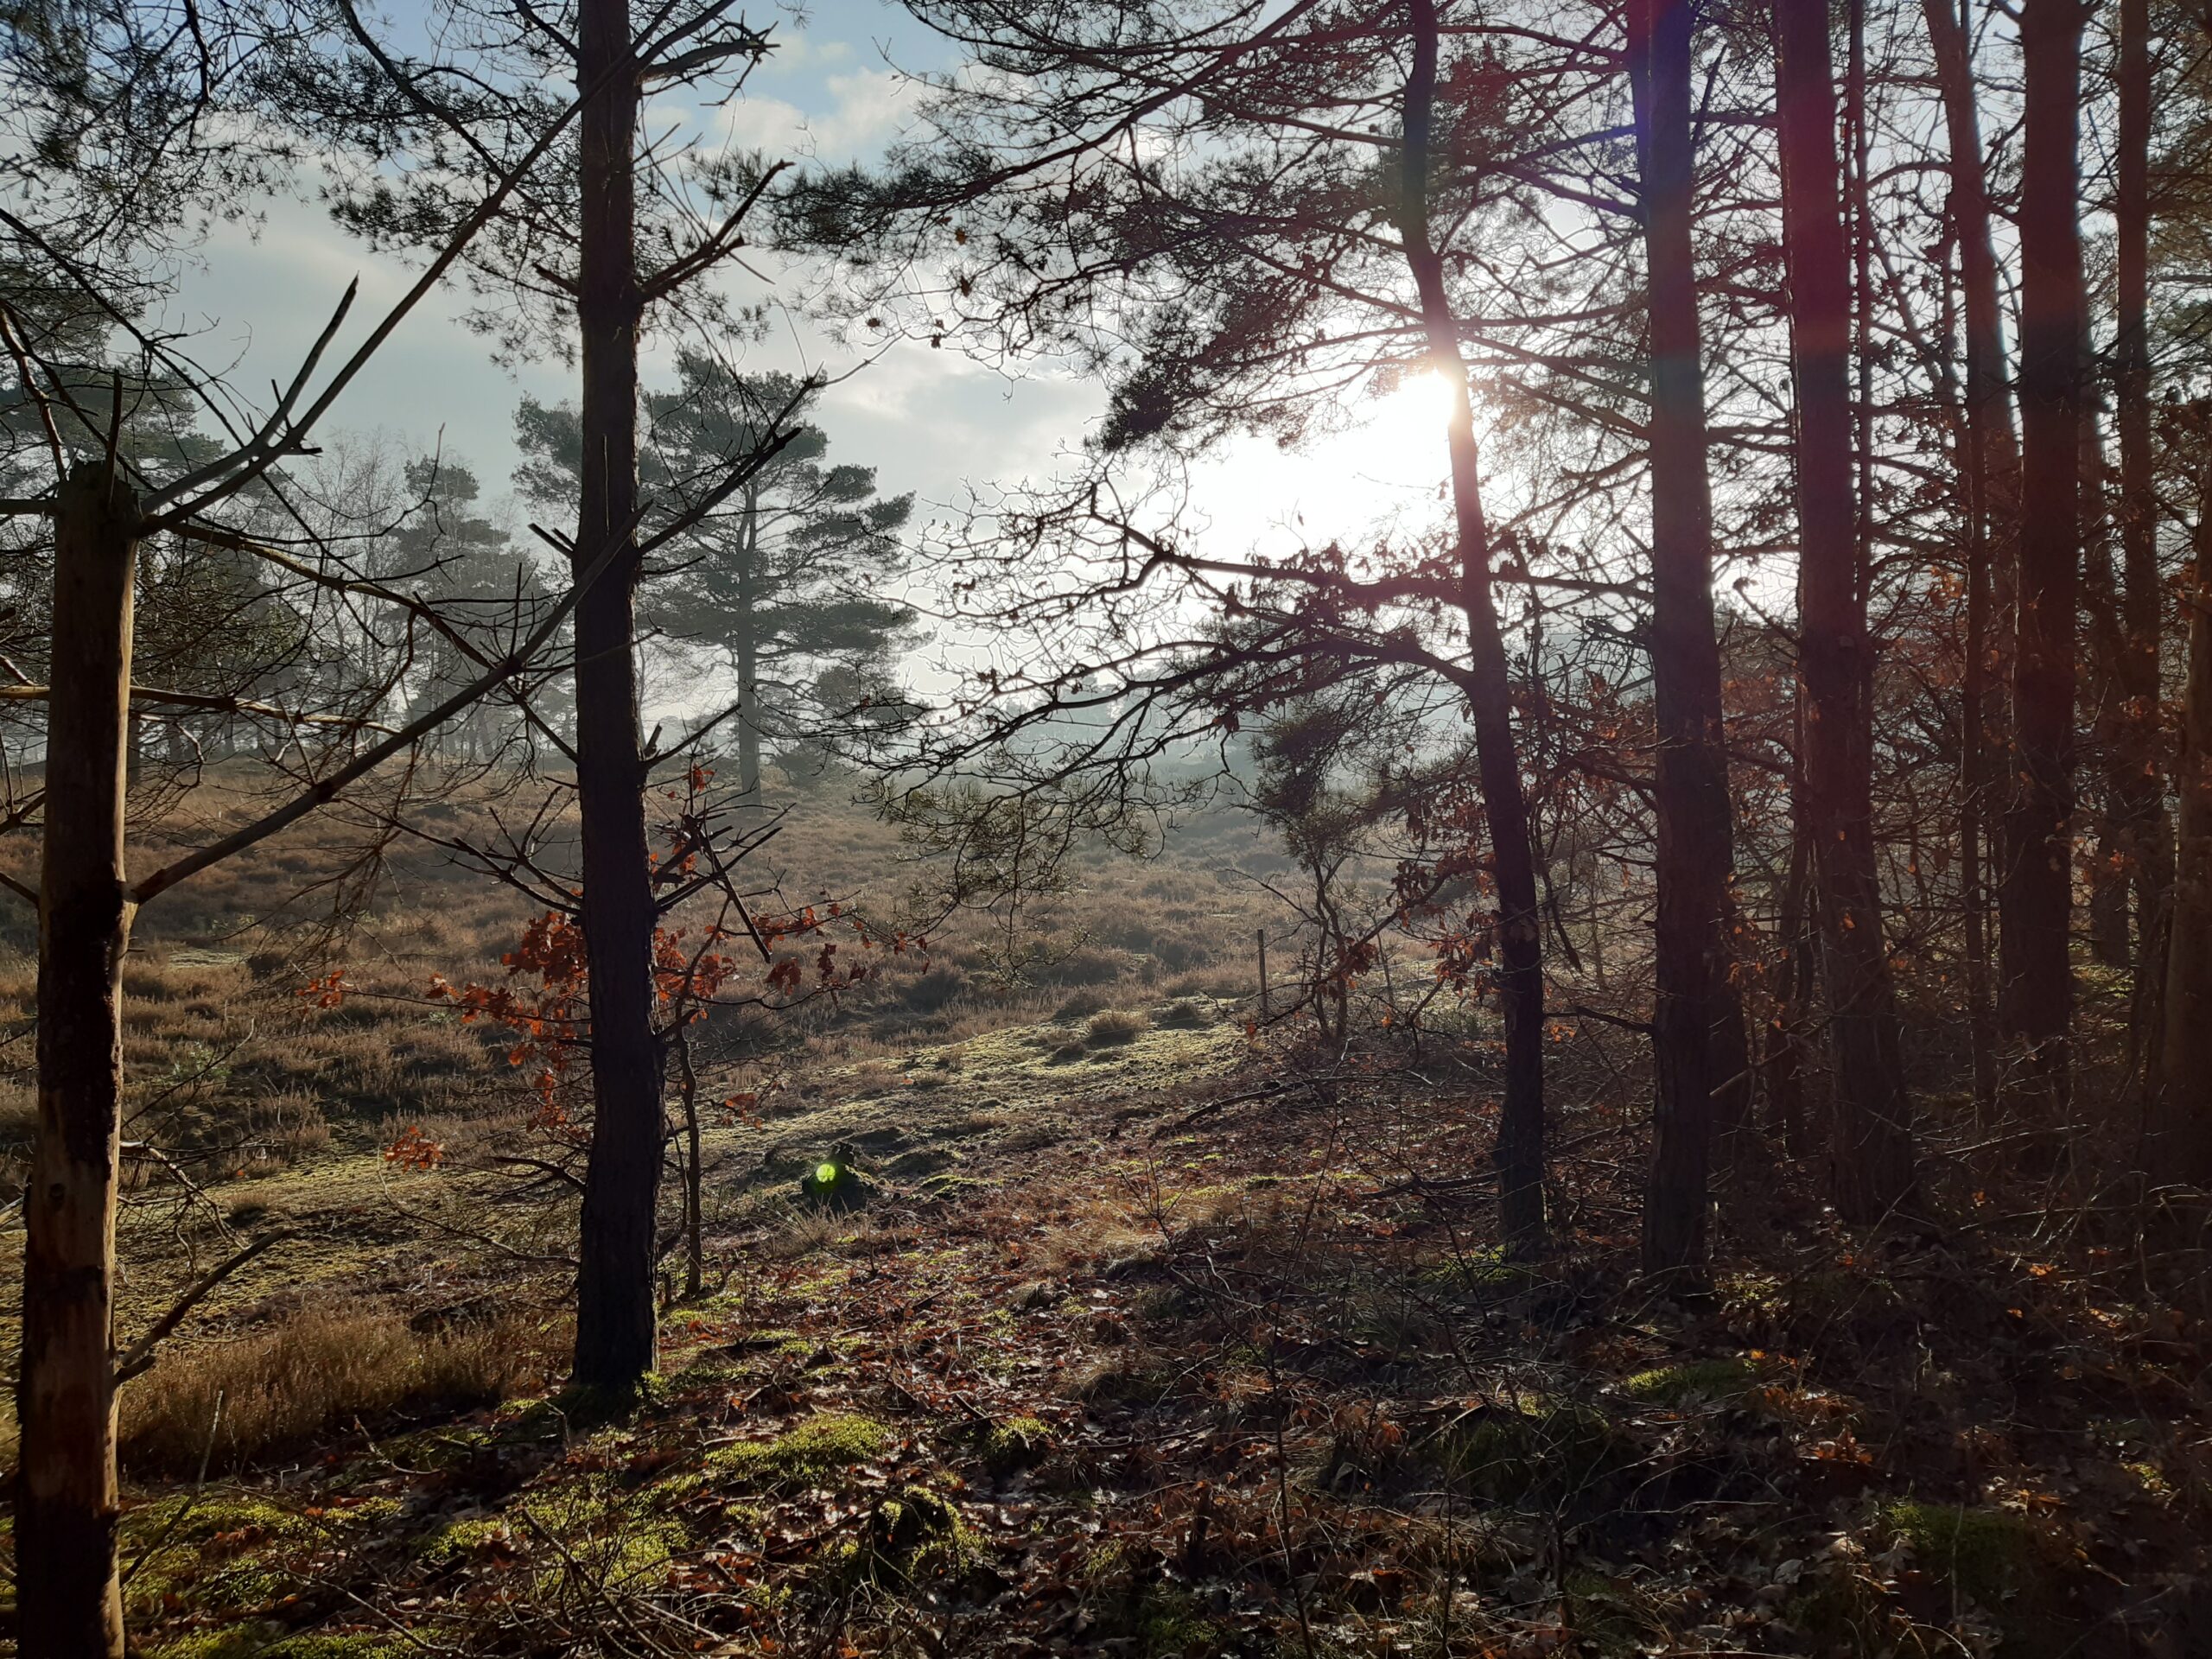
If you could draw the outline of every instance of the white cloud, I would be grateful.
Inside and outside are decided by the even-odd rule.
[[[921,87],[912,77],[893,70],[869,68],[823,77],[818,105],[810,110],[781,97],[749,96],[734,100],[719,112],[718,136],[735,147],[810,160],[849,161],[873,152],[903,131],[919,104]]]

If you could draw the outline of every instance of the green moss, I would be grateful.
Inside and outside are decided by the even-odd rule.
[[[772,1441],[744,1442],[719,1449],[705,1460],[708,1471],[747,1487],[764,1488],[815,1482],[882,1454],[896,1440],[891,1428],[861,1416],[822,1416],[807,1421]]]
[[[312,1632],[284,1634],[264,1624],[247,1623],[217,1631],[197,1632],[154,1649],[155,1659],[393,1659],[416,1650],[391,1635],[372,1632],[327,1634]]]
[[[1154,1582],[1130,1593],[1106,1597],[1098,1608],[1095,1632],[1106,1640],[1127,1643],[1142,1659],[1181,1659],[1189,1655],[1213,1655],[1229,1651],[1231,1632],[1218,1622],[1205,1616],[1195,1597],[1178,1586]]]
[[[123,1518],[120,1529],[125,1554],[134,1546],[200,1544],[220,1539],[240,1544],[314,1536],[326,1530],[326,1522],[343,1519],[349,1511],[339,1510],[312,1517],[258,1498],[188,1493],[172,1496],[136,1507]]]
[[[865,1582],[882,1587],[899,1588],[956,1573],[979,1558],[978,1547],[955,1506],[940,1495],[918,1485],[908,1485],[897,1495],[881,1498],[870,1513],[863,1535],[831,1551],[829,1562],[836,1576],[848,1582]]]
[[[979,1426],[976,1440],[977,1448],[986,1468],[995,1475],[1005,1475],[1036,1461],[1049,1450],[1052,1433],[1048,1425],[1033,1416],[1018,1416],[1000,1423]]]
[[[1415,1275],[1413,1282],[1419,1287],[1444,1296],[1511,1291],[1525,1286],[1535,1276],[1527,1266],[1510,1261],[1504,1246],[1471,1248],[1430,1266]]]
[[[2147,1496],[2162,1501],[2171,1498],[2174,1494],[2174,1487],[2157,1465],[2147,1461],[2129,1461],[2120,1465],[2141,1488]]]
[[[1719,1399],[1741,1395],[1758,1384],[1761,1377],[1758,1366],[1746,1358],[1708,1358],[1644,1371],[1627,1378],[1622,1388],[1630,1397],[1647,1403],[1674,1407],[1693,1399]]]
[[[307,1511],[287,1509],[257,1497],[176,1494],[138,1506],[124,1515],[120,1526],[121,1554],[130,1580],[126,1598],[134,1616],[153,1611],[173,1601],[204,1609],[240,1611],[261,1607],[300,1588],[292,1567],[302,1554],[332,1540],[355,1537],[365,1528],[387,1524],[401,1511],[395,1500],[380,1499]]]
[[[2037,1581],[2035,1568],[2043,1552],[2040,1536],[2023,1517],[2004,1511],[1899,1500],[1884,1505],[1878,1516],[1883,1526],[1910,1544],[1923,1569],[1942,1574],[1984,1608],[1994,1611]]]
[[[415,1553],[428,1563],[440,1565],[464,1559],[484,1550],[509,1548],[513,1537],[512,1529],[504,1518],[492,1516],[445,1523],[418,1541]]]
[[[1636,1459],[1637,1447],[1600,1411],[1574,1402],[1560,1402],[1528,1408],[1495,1409],[1440,1438],[1437,1457],[1446,1477],[1471,1495],[1496,1503],[1554,1505],[1586,1503]]]

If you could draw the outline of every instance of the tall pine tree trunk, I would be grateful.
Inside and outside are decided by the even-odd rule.
[[[1411,0],[1413,62],[1405,92],[1403,181],[1400,221],[1406,257],[1418,288],[1428,356],[1454,391],[1447,434],[1458,543],[1461,607],[1469,631],[1470,660],[1465,694],[1476,741],[1478,768],[1491,835],[1499,910],[1499,985],[1506,1034],[1506,1084],[1496,1156],[1500,1173],[1502,1225],[1509,1241],[1524,1250],[1541,1243],[1543,1235],[1543,986],[1538,899],[1529,819],[1513,728],[1506,655],[1491,584],[1489,533],[1480,494],[1479,464],[1466,374],[1440,257],[1431,234],[1427,199],[1439,30],[1433,0]]]
[[[642,303],[634,259],[634,139],[639,101],[627,0],[582,0],[578,21],[577,83],[593,91],[582,113],[579,133],[582,490],[575,558],[578,580],[609,546],[626,546],[577,607],[575,679],[579,799],[583,849],[582,920],[588,951],[594,1118],[582,1224],[574,1378],[580,1385],[620,1391],[629,1388],[655,1366],[655,1220],[664,1144],[661,1055],[652,1025],[652,952],[655,913],[648,864],[635,645],[638,342]]]
[[[2002,877],[2005,890],[2002,1022],[2024,1051],[2020,1089],[2024,1104],[2048,1117],[2064,1107],[2069,1090],[2071,822],[2075,804],[2073,745],[2080,514],[2081,346],[2084,312],[2076,157],[2082,12],[2078,0],[2024,0],[2021,27],[2025,65],[2021,242],[2023,264],[2020,386],[2023,469],[2013,671],[2014,786],[2006,815]]]
[[[1995,1109],[1998,1076],[1986,889],[1992,859],[1991,816],[1999,802],[2007,721],[2003,704],[2011,652],[2007,638],[2015,591],[2019,460],[2010,397],[1987,187],[1967,37],[1951,0],[1922,0],[1945,116],[1952,217],[1960,250],[1965,317],[1966,424],[1962,477],[1968,610],[1962,684],[1961,896],[1966,915],[1966,987],[1976,1110],[1986,1120]]]
[[[1853,418],[1847,375],[1851,324],[1847,263],[1839,205],[1834,99],[1826,0],[1776,0],[1777,88],[1796,410],[1796,469],[1801,544],[1799,673],[1805,700],[1800,755],[1803,842],[1809,848],[1836,1073],[1828,1154],[1834,1204],[1847,1220],[1875,1221],[1905,1197],[1913,1184],[1913,1160],[1899,1027],[1883,929],[1872,822],[1872,643],[1867,625],[1866,573],[1853,528]]]
[[[2120,676],[2127,855],[2133,862],[2137,933],[2134,1037],[2139,1052],[2155,1052],[2164,951],[2164,918],[2174,874],[2171,827],[2167,819],[2159,740],[2161,586],[2157,557],[2151,361],[2148,322],[2152,86],[2148,0],[2121,0],[2120,17],[2118,200],[2116,203],[2117,417],[2120,457],[2119,512],[2126,635]]]
[[[2175,885],[2172,889],[2159,1082],[2160,1169],[2175,1179],[2212,1185],[2212,457],[2207,458],[2201,479],[2193,561],[2185,588],[2189,619],[2182,740],[2176,768],[2178,804]]]
[[[17,1650],[23,1659],[121,1659],[124,1645],[117,1559],[118,1501],[112,1358],[115,1277],[114,1235],[123,1096],[120,972],[130,925],[124,843],[133,575],[140,515],[135,498],[105,461],[78,466],[58,493],[37,1002],[38,1120],[26,1189],[22,1344],[17,1406],[22,1444],[14,1502]]]
[[[1711,518],[1704,398],[1691,232],[1694,160],[1691,124],[1691,0],[1629,0],[1628,60],[1636,105],[1648,275],[1651,365],[1652,668],[1656,726],[1657,888],[1655,1022],[1656,1143],[1643,1225],[1643,1261],[1655,1271],[1694,1266],[1704,1258],[1715,1091],[1731,1080],[1717,1074],[1715,1033],[1726,1024],[1725,925],[1733,843],[1711,586]]]

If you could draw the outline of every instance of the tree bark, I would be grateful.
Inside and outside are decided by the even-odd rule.
[[[1840,1215],[1858,1223],[1877,1220],[1910,1193],[1915,1175],[1900,1033],[1882,921],[1871,802],[1873,752],[1872,642],[1867,626],[1866,572],[1854,525],[1853,414],[1848,379],[1851,316],[1848,268],[1839,204],[1834,99],[1826,0],[1776,0],[1777,89],[1797,434],[1795,457],[1801,545],[1799,677],[1804,697],[1797,803],[1808,817],[1801,836],[1813,853],[1814,887],[1836,1072],[1828,1154],[1831,1192]]]
[[[1810,858],[1804,839],[1803,812],[1794,811],[1790,861],[1784,880],[1778,925],[1772,1019],[1764,1054],[1764,1076],[1770,1131],[1779,1138],[1788,1156],[1802,1160],[1808,1150],[1803,1109],[1804,1005],[1813,975],[1814,953],[1806,918]]]
[[[17,1403],[22,1446],[15,1498],[18,1650],[24,1659],[121,1659],[124,1643],[117,1557],[118,1507],[112,1352],[115,1273],[114,1237],[123,1093],[119,978],[131,920],[124,849],[133,576],[140,513],[133,493],[101,461],[79,464],[58,493],[37,1000],[38,1123],[25,1204],[24,1290]]]
[[[2175,771],[2178,798],[2176,874],[2171,900],[2160,1072],[2161,1092],[2157,1119],[2163,1151],[2157,1165],[2177,1179],[2199,1185],[2212,1184],[2212,459],[2207,459],[2201,482],[2193,559],[2185,586],[2189,619],[2182,738]]]
[[[2024,1051],[2018,1091],[2024,1106],[2049,1117],[2062,1110],[2069,1096],[2071,819],[2075,805],[2073,735],[2080,517],[2081,345],[2085,312],[2079,219],[2077,146],[2082,10],[2077,0],[2024,0],[2021,25],[2025,67],[2023,183],[2020,220],[2023,275],[2020,386],[2023,469],[2013,677],[2015,785],[2007,808],[2002,879],[2005,892],[2001,1021]]]
[[[1656,728],[1657,910],[1654,1033],[1656,1135],[1643,1223],[1643,1262],[1653,1271],[1693,1267],[1703,1261],[1715,1090],[1729,1080],[1716,1075],[1714,1032],[1725,1024],[1725,925],[1733,846],[1711,586],[1711,519],[1705,408],[1691,233],[1694,160],[1691,122],[1691,6],[1688,0],[1630,0],[1627,14],[1629,67],[1636,105],[1648,276],[1651,366],[1652,667]]]
[[[2078,672],[2076,729],[2089,731],[2098,785],[2085,829],[2093,829],[2094,839],[2086,895],[2087,942],[2092,957],[2103,965],[2123,969],[2131,965],[2132,812],[2133,796],[2125,687],[2129,649],[2112,539],[2114,516],[2101,432],[2101,411],[2094,386],[2085,386],[2081,458],[2081,626],[2084,632]],[[2093,359],[2092,343],[2085,334],[2082,359],[2086,366]]]
[[[1959,245],[1965,316],[1966,411],[1963,476],[1967,620],[1961,699],[1962,726],[1961,896],[1967,918],[1965,977],[1977,1114],[1986,1121],[1995,1110],[1998,1074],[1986,888],[1992,856],[1988,819],[1998,798],[2006,715],[2003,703],[2011,654],[2007,638],[2016,585],[2019,459],[2011,403],[1986,173],[1967,34],[1949,0],[1922,0],[1946,120],[1952,219]]]
[[[746,492],[734,622],[736,635],[734,644],[740,702],[738,725],[740,789],[748,800],[757,804],[760,787],[761,730],[760,726],[758,641],[756,612],[758,601],[759,510],[758,491],[748,486]]]
[[[2171,826],[2167,819],[2159,740],[2161,586],[2157,560],[2152,374],[2148,321],[2151,208],[2149,177],[2152,91],[2147,0],[2121,0],[2120,16],[2118,197],[2116,201],[2117,419],[2120,454],[2119,520],[2125,594],[2126,650],[2121,662],[2122,734],[2126,780],[2125,853],[2133,864],[2136,919],[2135,1039],[2140,1052],[2155,1052],[2164,953],[2164,917],[2174,874]]]
[[[1411,0],[1413,64],[1405,91],[1403,175],[1400,222],[1405,254],[1419,292],[1427,354],[1452,391],[1447,435],[1459,569],[1460,607],[1468,627],[1470,659],[1465,693],[1475,735],[1478,774],[1491,834],[1499,910],[1499,988],[1505,1030],[1506,1078],[1496,1155],[1501,1178],[1501,1224],[1510,1243],[1524,1251],[1541,1244],[1544,1235],[1543,972],[1535,857],[1514,731],[1505,648],[1491,585],[1490,537],[1480,492],[1479,461],[1466,372],[1440,252],[1432,238],[1427,198],[1439,31],[1434,0]]]
[[[623,550],[575,611],[577,778],[583,861],[582,923],[587,942],[594,1118],[582,1223],[574,1381],[585,1387],[626,1391],[655,1366],[655,1228],[664,1134],[662,1058],[652,1021],[652,956],[655,917],[647,849],[636,656],[638,331],[644,307],[635,264],[634,143],[639,101],[627,0],[582,0],[578,16],[577,84],[591,91],[580,118],[579,144],[582,480],[575,568],[579,576],[611,545]]]

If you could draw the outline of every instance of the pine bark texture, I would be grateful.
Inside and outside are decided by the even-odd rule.
[[[2182,737],[2174,774],[2177,792],[2176,880],[2171,896],[2169,950],[2163,988],[2164,1000],[2158,1123],[2162,1154],[2157,1165],[2167,1178],[2202,1185],[2212,1181],[2212,462],[2208,462],[2201,484],[2193,560],[2185,591],[2189,620]]]
[[[1656,729],[1657,909],[1654,1032],[1656,1133],[1642,1243],[1646,1268],[1665,1271],[1703,1262],[1716,1090],[1731,1083],[1716,1063],[1716,1033],[1726,1026],[1726,920],[1733,833],[1724,739],[1719,664],[1711,592],[1711,514],[1703,380],[1691,235],[1694,161],[1691,125],[1692,9],[1689,0],[1630,0],[1627,53],[1636,106],[1648,274],[1651,375],[1652,605],[1651,654]]]
[[[1478,775],[1491,835],[1499,910],[1499,986],[1506,1036],[1506,1082],[1496,1156],[1501,1179],[1501,1223],[1507,1239],[1518,1249],[1533,1249],[1543,1238],[1543,984],[1538,894],[1528,812],[1512,723],[1511,695],[1504,645],[1491,585],[1489,531],[1481,498],[1479,461],[1464,359],[1429,218],[1427,199],[1439,33],[1434,0],[1411,0],[1413,62],[1405,92],[1403,194],[1399,214],[1405,251],[1420,296],[1425,340],[1432,362],[1454,389],[1447,433],[1463,613],[1469,630],[1469,666],[1464,690],[1475,735]]]
[[[582,479],[575,569],[579,580],[610,545],[624,548],[578,605],[575,617],[577,753],[594,1118],[582,1212],[574,1381],[587,1387],[619,1391],[631,1388],[656,1364],[655,1223],[664,1139],[662,1057],[652,1022],[652,955],[655,916],[648,859],[636,659],[639,329],[644,305],[635,262],[634,146],[639,101],[627,0],[582,0],[578,22],[577,84],[592,91],[581,116],[579,136]]]
[[[1849,272],[1841,222],[1834,99],[1826,0],[1776,0],[1777,86],[1796,416],[1796,471],[1801,546],[1799,678],[1804,702],[1800,755],[1804,841],[1810,849],[1836,1080],[1828,1152],[1831,1192],[1840,1214],[1855,1223],[1877,1220],[1907,1196],[1913,1184],[1913,1157],[1899,1026],[1883,926],[1872,817],[1873,649],[1868,629],[1866,573],[1853,529],[1853,414],[1848,377],[1851,331]]]
[[[2022,1052],[2018,1092],[2024,1106],[2047,1116],[2060,1111],[2069,1096],[2070,947],[2076,630],[2079,580],[2083,276],[2077,216],[2080,57],[2083,14],[2077,0],[2024,0],[2021,18],[2025,78],[2020,238],[2023,274],[2019,389],[2023,466],[2013,673],[2013,787],[2005,821],[2002,1022]]]
[[[117,1562],[118,1502],[112,1351],[116,1269],[114,1238],[122,1113],[121,967],[131,923],[124,843],[134,570],[140,514],[133,493],[103,461],[79,464],[58,493],[37,1000],[38,1122],[25,1204],[23,1303],[17,1404],[22,1449],[14,1504],[18,1652],[23,1659],[121,1659],[125,1643]]]
[[[2166,905],[2174,878],[2172,828],[2167,817],[2159,733],[2161,588],[2158,563],[2149,307],[2149,243],[2152,213],[2149,168],[2152,99],[2148,0],[2122,0],[2120,10],[2118,184],[2115,217],[2117,415],[2120,481],[2118,511],[2124,594],[2125,641],[2120,671],[2121,759],[2125,776],[2123,852],[2131,865],[2134,898],[2137,1027],[2152,1026],[2160,999]]]
[[[2015,587],[2020,457],[2010,396],[1986,169],[1967,34],[1951,0],[1922,0],[1945,118],[1952,221],[1959,245],[1964,318],[1966,400],[1962,474],[1967,612],[1961,691],[1962,734],[1961,899],[1965,911],[1969,1039],[1977,1111],[1986,1119],[1994,1109],[1998,1083],[1991,947],[1986,904],[1993,842],[1991,818],[1999,804],[2006,715],[2004,702],[2010,647],[2005,637]]]

